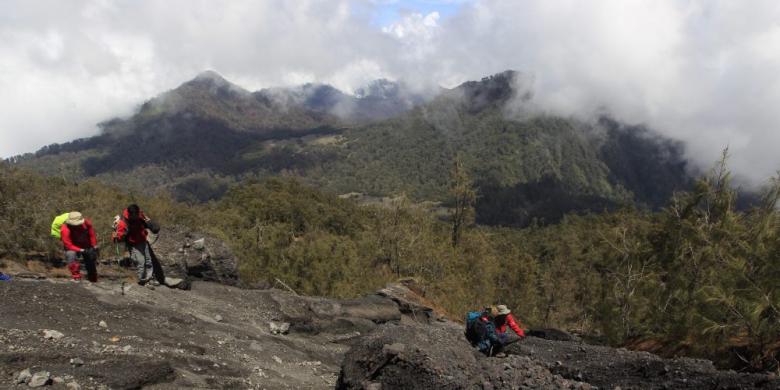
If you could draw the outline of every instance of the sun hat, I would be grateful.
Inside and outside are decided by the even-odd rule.
[[[506,305],[497,305],[498,315],[507,315],[511,313],[511,312]]]
[[[73,226],[78,226],[83,224],[84,222],[84,218],[80,212],[75,211],[68,213],[68,218],[66,221],[67,224]]]

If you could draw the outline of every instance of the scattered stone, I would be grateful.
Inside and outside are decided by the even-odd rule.
[[[102,320],[101,320],[98,325],[99,327],[103,328],[107,328],[108,326],[106,322]]]
[[[290,327],[290,323],[284,322],[283,323],[269,322],[269,326],[270,330],[271,333],[276,335],[281,334],[287,334],[289,331]]]
[[[395,343],[391,344],[385,344],[383,347],[383,351],[385,354],[393,356],[401,354],[405,349],[405,345],[401,343]]]
[[[63,338],[64,334],[58,331],[54,330],[44,330],[43,332],[43,336],[45,339],[58,340]]]
[[[30,369],[26,369],[22,371],[17,375],[16,382],[18,384],[23,384],[27,383],[31,380],[32,376]]]
[[[221,322],[223,321],[223,317],[221,315],[217,314],[214,318],[216,322]]]
[[[66,387],[69,390],[81,390],[81,386],[77,383],[75,382],[71,382],[67,384]]]
[[[53,384],[61,384],[65,382],[64,378],[58,376],[53,378],[52,379]]]
[[[29,387],[41,387],[50,384],[50,373],[46,371],[39,371],[34,374],[28,383]]]
[[[122,348],[122,351],[126,353],[130,353],[132,351],[133,347],[131,345],[127,345]]]
[[[279,364],[282,364],[283,363],[282,359],[277,356],[273,355],[275,356],[272,357],[275,362]]]
[[[74,366],[77,367],[83,366],[84,365],[84,361],[80,358],[76,357],[78,358],[74,358],[70,359],[69,363]]]
[[[192,242],[193,249],[202,250],[205,248],[205,238],[201,238]]]

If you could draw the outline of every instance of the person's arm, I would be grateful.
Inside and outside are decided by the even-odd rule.
[[[525,337],[525,335],[524,331],[518,324],[515,320],[514,316],[510,314],[507,317],[507,323],[510,328],[520,337]]]
[[[71,237],[70,230],[66,224],[63,224],[61,228],[61,239],[63,243],[66,250],[71,251],[79,252],[84,249],[77,246],[72,242]]]
[[[496,344],[500,344],[500,339],[499,339],[497,330],[494,323],[490,319],[486,325],[487,331],[487,336],[491,343],[495,345]]]
[[[127,233],[128,227],[125,221],[126,220],[120,220],[117,225],[116,233],[116,237],[118,241],[122,241],[124,240]]]

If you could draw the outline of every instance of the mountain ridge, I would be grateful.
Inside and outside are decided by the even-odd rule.
[[[144,103],[133,117],[102,122],[102,135],[41,149],[34,154],[12,159],[20,165],[33,167],[45,173],[80,177],[93,177],[146,192],[171,191],[181,200],[202,201],[218,198],[230,184],[248,178],[282,174],[295,176],[310,184],[337,193],[362,193],[373,196],[395,196],[404,193],[417,200],[449,201],[449,173],[454,159],[462,158],[481,194],[477,204],[477,220],[482,223],[523,226],[535,220],[554,222],[568,212],[598,211],[633,203],[653,208],[662,205],[674,191],[687,187],[691,181],[681,146],[640,126],[627,126],[605,117],[591,123],[553,116],[538,115],[516,120],[506,113],[506,105],[533,98],[528,91],[516,92],[517,71],[508,71],[443,90],[431,98],[411,93],[402,83],[379,80],[351,96],[327,85],[309,84],[293,88],[275,88],[250,92],[227,81],[216,72],[206,71],[189,81]],[[143,186],[162,181],[167,185]]]

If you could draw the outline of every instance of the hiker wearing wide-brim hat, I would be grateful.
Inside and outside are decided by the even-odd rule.
[[[61,240],[64,246],[66,260],[73,279],[77,281],[81,279],[79,258],[83,259],[87,268],[88,280],[95,283],[97,280],[97,272],[96,268],[97,256],[97,243],[96,236],[91,221],[83,217],[81,213],[76,210],[67,214],[66,218],[60,229],[60,234]]]
[[[518,341],[525,337],[525,333],[519,324],[519,321],[511,314],[511,310],[506,305],[500,304],[495,307],[495,311],[494,322],[500,343],[499,347],[496,351],[497,356],[499,354],[503,355],[503,348],[508,345]],[[509,327],[514,333],[507,332],[507,327]]]

